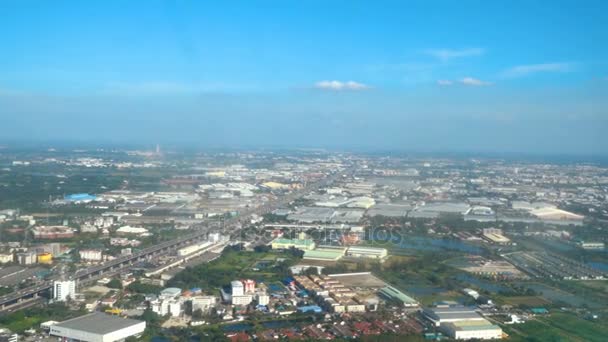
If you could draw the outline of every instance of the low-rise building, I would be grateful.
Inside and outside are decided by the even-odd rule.
[[[192,311],[201,310],[204,312],[208,310],[212,307],[216,305],[216,297],[214,296],[197,296],[191,298],[192,307]]]
[[[502,329],[497,325],[492,324],[484,319],[482,320],[466,320],[442,324],[440,329],[448,336],[454,339],[461,340],[476,339],[480,340],[497,339],[501,339],[503,334]]]
[[[249,295],[232,295],[232,304],[235,305],[248,305],[252,302],[253,298],[253,296]]]
[[[95,312],[55,324],[50,327],[50,335],[55,336],[67,341],[100,342],[106,342],[123,341],[129,337],[134,336],[140,336],[144,331],[146,326],[146,322],[137,320],[123,318],[101,313]]]
[[[22,265],[30,265],[36,263],[37,259],[37,253],[33,251],[24,251],[26,252],[22,252],[16,253],[16,258],[18,263]]]
[[[303,250],[314,250],[316,245],[314,241],[310,239],[292,239],[278,238],[273,240],[271,245],[273,249],[284,249],[295,248]]]
[[[388,256],[388,250],[385,248],[368,247],[350,246],[346,252],[346,256],[351,257],[360,258],[383,259]]]
[[[14,257],[13,253],[0,253],[0,263],[4,264],[5,263],[9,263],[14,261]]]
[[[66,226],[40,226],[32,228],[32,234],[35,239],[63,239],[72,238],[74,235],[74,229],[70,227]]]
[[[101,250],[87,249],[83,250],[80,250],[79,253],[80,259],[83,261],[102,261],[103,257],[102,252]]]
[[[402,292],[391,286],[386,286],[379,291],[379,294],[389,300],[393,300],[402,303],[406,307],[416,307],[420,304],[416,300],[410,297]]]

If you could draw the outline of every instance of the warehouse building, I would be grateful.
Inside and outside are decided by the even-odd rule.
[[[349,247],[345,255],[349,257],[360,258],[383,259],[388,256],[388,252],[386,248],[364,247],[357,247],[353,246]]]
[[[455,306],[444,305],[432,308],[425,308],[423,312],[424,316],[429,320],[443,332],[450,337],[456,339],[497,339],[502,338],[503,332],[499,326],[492,324],[472,308],[459,305]]]
[[[396,301],[402,303],[406,307],[416,307],[420,304],[416,300],[410,297],[402,292],[391,286],[386,286],[379,291],[379,295],[385,297],[386,299]]]
[[[464,340],[471,339],[485,340],[490,339],[501,339],[503,335],[502,329],[498,326],[493,324],[484,319],[482,320],[466,320],[442,324],[440,329],[448,336],[454,339],[460,339]]]
[[[50,329],[50,335],[69,341],[98,342],[107,342],[122,341],[132,336],[140,336],[144,331],[146,327],[146,322],[131,319],[127,319],[98,312],[95,312],[52,325]]]
[[[309,260],[332,261],[336,261],[342,258],[345,254],[346,248],[342,247],[328,246],[320,246],[314,250],[306,250],[302,259]]]
[[[310,239],[290,239],[278,238],[273,240],[271,245],[273,249],[284,249],[295,248],[303,250],[314,250],[316,245],[314,241]]]
[[[472,320],[484,320],[474,309],[474,308],[462,306],[441,306],[430,308],[425,308],[423,311],[424,316],[438,327],[445,323],[451,323],[459,321]]]

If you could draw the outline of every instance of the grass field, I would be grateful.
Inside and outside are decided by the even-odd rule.
[[[551,303],[542,297],[534,296],[516,296],[514,297],[501,297],[500,300],[502,303],[515,306],[520,305],[537,306],[541,306],[546,305]]]
[[[605,321],[597,322],[588,321],[570,313],[557,312],[546,316],[540,316],[535,319],[520,325],[506,327],[505,329],[510,335],[513,341],[584,341],[595,342],[606,341],[608,334],[608,326]]]
[[[287,275],[287,267],[293,262],[294,258],[288,253],[280,253],[272,252],[264,253],[228,251],[224,251],[221,257],[211,262],[198,265],[186,269],[178,274],[170,281],[168,285],[183,288],[200,287],[206,290],[216,290],[223,286],[230,284],[230,281],[237,279],[251,279],[268,283],[280,280]],[[270,262],[269,266],[255,271],[254,268],[261,261],[266,262]],[[286,260],[286,263],[275,263],[275,260],[279,257]]]
[[[595,280],[593,281],[580,281],[579,284],[592,289],[601,291],[602,292],[608,294],[608,281],[599,281]]]

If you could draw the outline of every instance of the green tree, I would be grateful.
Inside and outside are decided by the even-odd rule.
[[[119,279],[114,278],[109,281],[111,282],[108,282],[107,287],[117,289],[121,289],[123,288],[122,283]]]

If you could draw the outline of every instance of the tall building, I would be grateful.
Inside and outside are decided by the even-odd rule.
[[[254,293],[256,284],[254,280],[248,279],[247,280],[243,280],[242,283],[244,286],[244,292],[248,294]]]
[[[244,294],[244,287],[242,282],[237,280],[231,282],[232,296],[243,296]]]
[[[76,292],[76,284],[74,280],[57,280],[59,281],[54,281],[53,286],[53,298],[57,301],[65,301],[69,298],[73,298]]]
[[[20,252],[16,254],[17,262],[22,265],[30,265],[35,263],[37,259],[37,255],[35,251],[28,251],[24,252]]]

